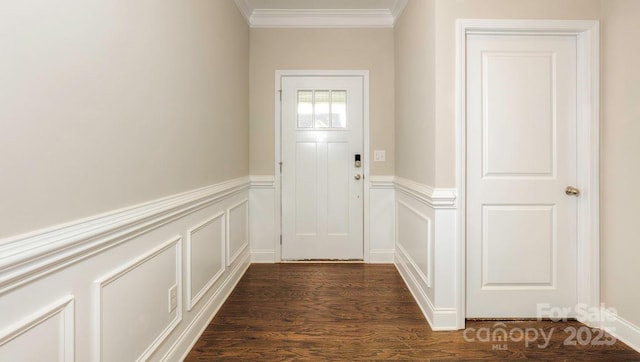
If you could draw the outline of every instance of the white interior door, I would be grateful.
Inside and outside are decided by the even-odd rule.
[[[284,76],[282,80],[282,193],[282,260],[363,260],[363,254],[363,77],[315,77]],[[360,165],[356,165],[356,155],[360,155]]]
[[[577,299],[576,250],[577,195],[566,195],[566,186],[576,186],[576,38],[571,36],[533,35],[477,35],[467,37],[467,252],[467,318],[522,318],[537,317],[537,304],[547,304],[553,307],[574,307]]]

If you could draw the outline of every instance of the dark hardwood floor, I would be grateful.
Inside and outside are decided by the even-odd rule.
[[[411,360],[434,361],[511,360],[522,359],[556,361],[640,361],[640,355],[620,342],[607,346],[597,344],[611,340],[611,335],[598,335],[579,322],[505,322],[503,326],[500,322],[476,321],[467,323],[467,331],[437,332],[432,331],[396,269],[391,265],[342,264],[253,264],[249,269],[187,357],[187,361],[243,360],[247,361],[296,360]],[[501,334],[490,337],[501,328],[512,334],[510,339],[500,340]],[[571,330],[579,331],[576,337],[572,337]],[[578,342],[567,346],[565,342]]]

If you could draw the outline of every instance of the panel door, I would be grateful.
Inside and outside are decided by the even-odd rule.
[[[363,260],[363,77],[298,77],[288,76],[282,78],[282,239],[282,260]],[[360,155],[360,166],[356,165],[356,155]]]
[[[576,302],[576,243],[577,197],[565,194],[566,186],[576,186],[576,41],[572,36],[545,36],[469,35],[467,47],[467,318],[523,318],[538,317],[538,308],[549,310],[544,304],[553,307],[574,307]]]

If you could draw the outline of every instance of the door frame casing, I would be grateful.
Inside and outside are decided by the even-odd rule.
[[[456,121],[456,183],[459,199],[457,212],[458,228],[456,238],[456,276],[457,290],[456,307],[458,311],[458,328],[465,329],[466,309],[466,138],[466,36],[472,34],[497,35],[550,35],[575,36],[577,49],[577,183],[583,194],[578,200],[577,223],[577,302],[595,310],[600,310],[600,260],[599,237],[599,65],[599,22],[595,20],[523,20],[501,19],[457,19],[456,24],[456,101],[455,105]],[[580,321],[593,327],[600,327],[596,321],[582,320]]]
[[[275,104],[275,144],[274,182],[275,190],[275,221],[279,232],[275,247],[276,254],[275,258],[276,262],[282,262],[282,175],[280,171],[280,162],[282,162],[282,122],[281,99],[281,86],[283,77],[360,77],[363,81],[363,149],[362,160],[364,165],[363,172],[363,263],[370,263],[369,201],[370,179],[370,159],[369,155],[370,143],[369,93],[369,70],[275,70],[275,90],[274,94]]]

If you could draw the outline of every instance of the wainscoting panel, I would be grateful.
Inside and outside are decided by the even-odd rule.
[[[422,283],[425,289],[429,289],[432,287],[431,278],[433,266],[433,246],[431,230],[432,228],[432,217],[427,216],[413,207],[406,201],[399,198],[396,202],[397,235],[398,247],[401,248],[403,253]]]
[[[233,264],[241,253],[248,248],[249,238],[249,203],[248,199],[244,199],[228,208],[227,213],[227,266]]]
[[[249,177],[244,177],[70,223],[6,239],[0,240],[0,360],[71,361],[178,360],[187,353],[244,273],[250,262],[248,246],[249,228]],[[227,244],[233,249],[227,256]]]
[[[369,223],[369,240],[370,244],[369,259],[369,263],[393,263],[395,251],[395,192],[392,176],[372,176],[370,180]]]
[[[225,262],[226,230],[225,213],[221,212],[206,220],[188,231],[186,247],[186,283],[185,287],[187,298],[187,310],[190,311],[193,307],[214,284],[221,277],[225,270]]]
[[[456,194],[454,189],[438,189],[397,177],[393,180],[396,187],[396,239],[395,262],[399,271],[431,326],[435,330],[458,330],[458,292],[456,288],[455,278],[457,271],[455,242],[456,238]]]
[[[180,322],[182,317],[181,278],[181,254],[182,242],[181,237],[177,236],[164,243],[158,248],[154,249],[113,273],[96,281],[96,322],[94,335],[96,339],[95,345],[99,346],[95,356],[98,361],[146,361]]]
[[[74,362],[74,300],[73,296],[68,296],[0,332],[0,361],[40,361],[45,362],[56,361]]]
[[[393,176],[371,176],[369,183],[369,204],[365,214],[365,237],[365,261],[372,263],[393,263],[395,251],[395,186],[393,182]],[[280,229],[277,203],[279,202],[274,176],[251,176],[251,185],[249,201],[250,219],[250,245],[252,262],[261,263],[271,263],[279,261],[280,235]]]
[[[279,246],[279,227],[277,223],[276,212],[276,193],[273,176],[251,176],[251,185],[249,201],[250,203],[250,245],[252,262],[261,263],[274,263],[277,259],[276,250]]]

